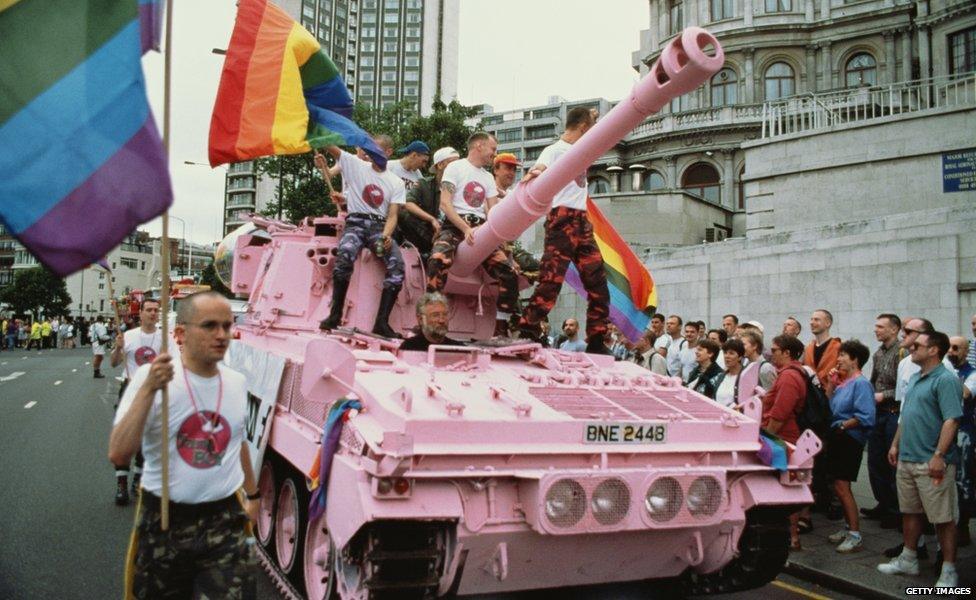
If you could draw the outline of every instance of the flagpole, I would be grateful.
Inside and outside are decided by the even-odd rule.
[[[164,80],[163,123],[162,140],[168,164],[170,160],[170,103],[172,54],[171,50],[173,7],[175,0],[168,0],[165,4],[166,8],[165,24]],[[161,415],[161,451],[162,473],[161,508],[161,531],[167,531],[169,527],[169,403],[168,385],[162,388]],[[162,337],[161,344],[161,353],[168,353],[169,337],[168,321],[170,292],[169,209],[162,216],[162,245],[161,249],[162,275],[160,304]]]

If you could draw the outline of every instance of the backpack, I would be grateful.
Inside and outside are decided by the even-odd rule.
[[[828,398],[820,385],[814,382],[813,377],[801,367],[800,372],[806,383],[806,397],[803,407],[796,416],[797,424],[801,432],[807,429],[814,431],[819,437],[825,437],[821,434],[829,432],[832,416]]]

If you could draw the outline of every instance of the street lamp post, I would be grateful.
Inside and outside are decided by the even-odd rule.
[[[180,222],[182,226],[182,236],[181,243],[182,241],[181,255],[186,250],[187,244],[186,234],[187,232],[187,225],[185,220],[176,216],[170,215],[169,218],[174,219]],[[189,247],[189,257],[188,259],[189,263],[187,269],[192,277],[192,244]],[[181,263],[182,261],[182,255],[181,257]]]

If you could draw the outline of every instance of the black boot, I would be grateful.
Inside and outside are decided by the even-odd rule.
[[[96,369],[94,372],[93,378],[105,378],[105,376],[100,372],[101,371]]]
[[[493,337],[498,338],[509,338],[509,331],[508,322],[503,319],[496,319],[495,328],[493,333]]]
[[[396,302],[400,289],[398,288],[388,288],[384,287],[380,301],[380,305],[376,317],[372,333],[380,335],[389,338],[400,338],[399,334],[391,328],[388,322],[389,317]]]
[[[324,320],[320,322],[320,330],[331,330],[337,328],[340,324],[349,284],[349,279],[333,279],[333,291],[329,316]]]
[[[129,498],[127,477],[123,475],[117,476],[117,491],[115,497],[115,504],[121,506],[127,505],[129,502]]]

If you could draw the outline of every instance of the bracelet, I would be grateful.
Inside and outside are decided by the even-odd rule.
[[[260,499],[261,496],[260,489],[253,494],[246,494],[246,499],[249,500],[256,500]]]

